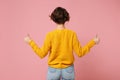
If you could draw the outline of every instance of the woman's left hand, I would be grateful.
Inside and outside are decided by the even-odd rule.
[[[100,39],[97,34],[96,37],[95,36],[94,40],[97,45],[98,43],[99,45]]]

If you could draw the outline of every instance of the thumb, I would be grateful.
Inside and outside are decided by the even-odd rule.
[[[31,37],[29,36],[31,35],[27,34],[28,37]]]
[[[98,38],[98,34],[97,33],[95,37]]]

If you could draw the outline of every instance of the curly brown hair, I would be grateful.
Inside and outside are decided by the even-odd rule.
[[[61,7],[57,7],[57,9],[56,7],[52,13],[51,13],[50,17],[55,23],[60,24],[64,24],[67,20],[68,22],[70,18],[69,14],[66,9]]]

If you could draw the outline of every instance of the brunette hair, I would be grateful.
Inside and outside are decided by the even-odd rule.
[[[50,17],[55,23],[60,24],[64,24],[67,20],[68,22],[70,18],[69,14],[66,9],[61,7],[57,7],[57,9],[56,7],[52,13],[51,13]]]

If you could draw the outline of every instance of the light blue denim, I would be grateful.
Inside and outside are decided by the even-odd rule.
[[[74,76],[75,78],[74,73],[74,65],[70,66],[66,68],[60,69],[49,67],[48,67],[47,80],[74,80]]]

